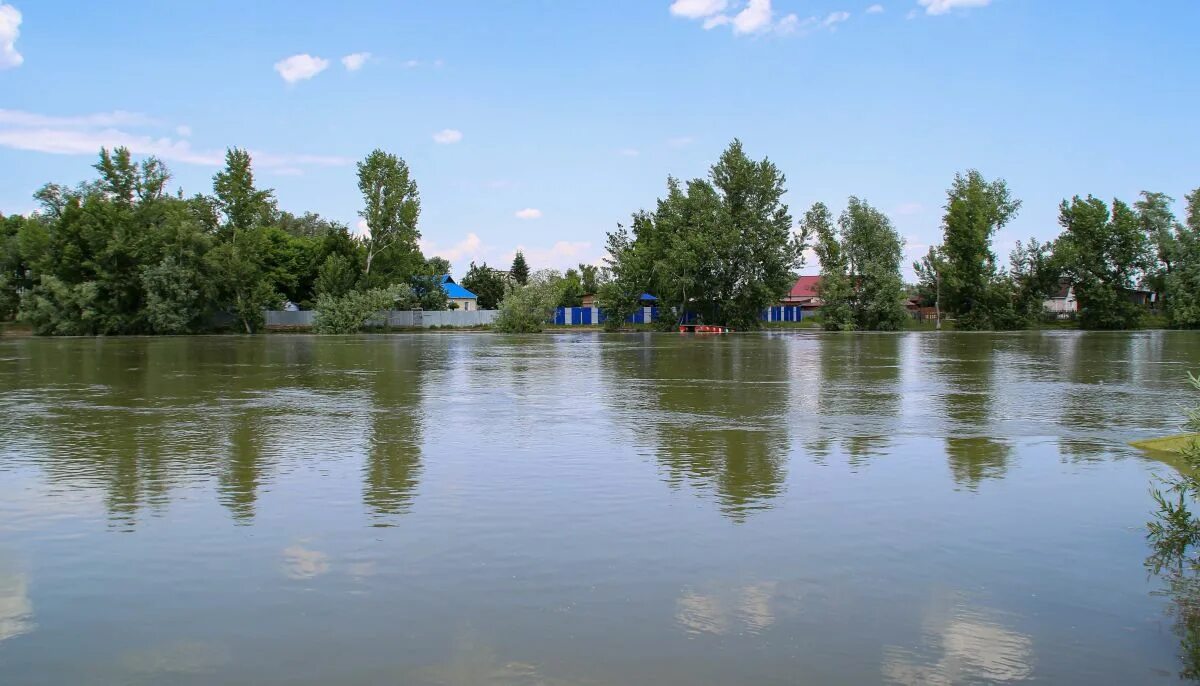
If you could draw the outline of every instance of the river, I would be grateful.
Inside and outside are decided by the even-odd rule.
[[[1172,468],[1127,446],[1132,439],[1174,432],[1194,399],[1184,372],[1200,366],[1200,336],[1191,333],[835,334],[783,332],[719,336],[571,333],[527,337],[477,334],[60,339],[0,339],[0,682],[6,684],[294,684],[537,685],[1174,683],[1180,646],[1157,581],[1144,567],[1152,479]]]

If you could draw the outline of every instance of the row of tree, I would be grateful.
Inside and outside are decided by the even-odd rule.
[[[35,194],[41,210],[29,216],[0,217],[0,320],[18,316],[44,334],[125,334],[194,332],[210,328],[220,312],[233,315],[239,328],[251,333],[261,326],[262,312],[290,301],[303,305],[364,290],[397,287],[397,296],[430,309],[443,309],[446,301],[439,277],[449,265],[437,258],[426,260],[418,248],[419,194],[405,162],[377,149],[357,165],[368,233],[358,238],[343,224],[309,213],[299,216],[278,209],[273,192],[256,186],[249,153],[238,149],[228,150],[225,167],[213,177],[212,194],[168,194],[169,170],[154,157],[135,164],[127,149],[101,150],[96,179],[71,188],[49,183]]]
[[[1043,315],[1043,302],[1049,294],[1070,283],[1078,300],[1080,325],[1089,329],[1123,329],[1141,326],[1149,310],[1138,290],[1154,294],[1153,308],[1177,328],[1200,328],[1200,188],[1187,195],[1185,221],[1180,222],[1172,211],[1173,199],[1162,193],[1144,191],[1132,206],[1116,198],[1111,205],[1091,195],[1062,201],[1059,216],[1062,233],[1052,242],[1019,242],[1010,255],[1008,269],[998,266],[991,239],[1017,214],[1021,202],[1012,197],[1004,180],[988,181],[975,170],[957,176],[948,192],[943,221],[943,242],[913,266],[919,278],[917,290],[926,305],[940,304],[961,329],[1017,329],[1035,324]]]

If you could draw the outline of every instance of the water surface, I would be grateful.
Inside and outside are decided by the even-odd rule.
[[[1183,372],[1200,364],[1200,337],[1185,332],[831,335],[807,332],[704,337],[580,334],[526,337],[469,334],[0,340],[0,675],[4,684],[665,684],[1135,684],[1176,682],[1178,641],[1143,564],[1151,478],[1171,468],[1128,448],[1127,440],[1174,431],[1192,401]]]

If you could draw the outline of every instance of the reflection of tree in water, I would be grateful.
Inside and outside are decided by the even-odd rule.
[[[870,457],[882,454],[891,442],[890,434],[895,430],[894,417],[900,413],[900,355],[901,337],[893,334],[845,334],[822,336],[820,349],[820,381],[812,391],[817,394],[820,425],[817,434],[805,444],[817,456],[827,455],[834,441],[838,441],[854,466],[861,464]]]
[[[614,385],[609,397],[622,406],[617,414],[624,418],[635,442],[644,438],[652,442],[654,451],[672,486],[685,483],[715,492],[723,513],[740,522],[751,511],[770,507],[769,500],[782,492],[786,455],[789,447],[787,365],[786,343],[778,339],[682,338],[663,345],[650,345],[651,338],[639,346],[607,345],[601,348],[609,381]]]
[[[394,339],[389,342],[368,347],[364,364],[374,371],[371,377],[371,403],[367,453],[364,471],[364,502],[381,525],[385,525],[388,517],[407,512],[420,476],[423,421],[421,410],[423,379],[430,366],[436,366],[441,359],[437,355],[444,348],[428,344],[424,337],[412,337],[405,340]]]
[[[951,471],[956,483],[973,490],[986,478],[1004,478],[1013,449],[1010,445],[989,435],[996,389],[994,381],[995,354],[991,345],[980,345],[989,340],[980,336],[945,334],[931,338],[928,353],[937,359],[936,372],[945,387],[940,396],[947,422],[946,450]]]

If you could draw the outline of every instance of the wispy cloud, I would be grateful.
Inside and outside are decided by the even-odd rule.
[[[640,151],[635,148],[623,148],[618,151],[618,155],[625,157],[636,157],[640,155]]]
[[[475,232],[469,232],[461,240],[444,243],[427,238],[420,239],[419,245],[423,254],[440,256],[450,261],[458,274],[464,273],[469,262],[481,263],[486,262],[492,267],[507,268],[518,250],[524,254],[532,269],[550,268],[564,270],[580,263],[599,263],[602,255],[594,249],[592,243],[585,241],[559,241],[547,246],[520,244],[509,247],[504,247],[487,242]]]
[[[432,134],[433,140],[439,144],[454,144],[460,142],[463,138],[463,133],[459,130],[447,128]]]
[[[958,9],[975,8],[988,6],[992,0],[918,0],[918,4],[925,8],[926,13],[930,15],[938,15],[945,14],[953,10]]]
[[[191,135],[191,128],[183,124],[173,128],[178,137],[165,135],[161,131],[173,129],[157,119],[140,113],[121,111],[66,116],[42,114],[17,110],[0,110],[0,147],[51,154],[78,155],[94,155],[102,147],[126,147],[136,155],[152,155],[168,161],[207,166],[218,166],[224,163],[224,150],[197,149],[185,138]],[[284,154],[251,150],[255,165],[264,168],[297,170],[308,166],[341,166],[350,164],[352,160],[338,156],[302,154]]]
[[[695,138],[688,136],[679,136],[671,138],[666,141],[667,145],[674,148],[681,148],[686,147],[695,142]]]
[[[274,68],[287,83],[292,84],[302,80],[309,80],[326,69],[329,65],[329,60],[307,54],[298,54],[286,58],[274,64]]]
[[[516,212],[514,216],[519,219],[528,220],[541,218],[543,214],[541,210],[534,208],[525,208]]]
[[[347,71],[357,71],[361,69],[371,57],[371,52],[356,52],[345,56],[341,58],[341,62]]]
[[[875,14],[882,13],[886,10],[882,4],[873,4],[866,9],[864,13],[871,14]]]
[[[691,20],[700,20],[703,28],[707,30],[730,25],[733,35],[741,36],[771,34],[784,35],[806,35],[818,30],[835,30],[836,25],[849,19],[851,15],[845,11],[832,12],[823,19],[817,16],[803,18],[792,12],[776,20],[771,0],[747,0],[743,3],[732,6],[726,0],[678,0],[670,6],[671,14]]]
[[[22,14],[14,6],[7,4],[0,4],[0,69],[14,68],[21,65],[24,60],[23,56],[16,50],[15,43],[19,36],[19,28],[22,22]]]
[[[673,15],[691,19],[695,19],[712,16],[723,12],[728,6],[727,0],[675,0],[670,6],[669,10]]]

